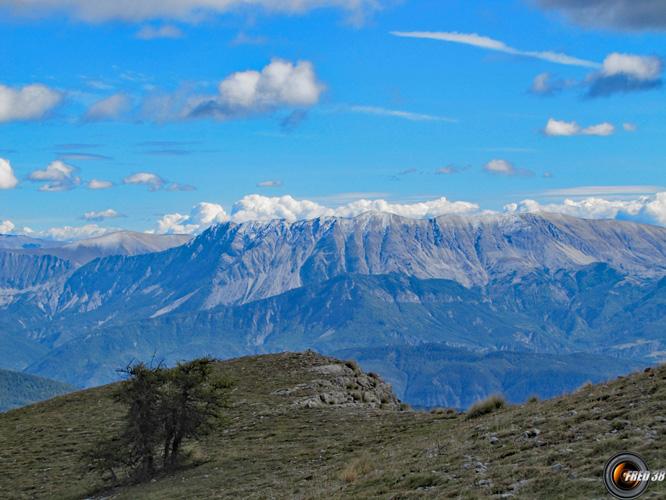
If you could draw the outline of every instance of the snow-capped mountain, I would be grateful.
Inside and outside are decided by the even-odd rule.
[[[497,353],[497,363],[516,352],[525,359],[535,355],[544,378],[549,372],[542,362],[550,358],[554,366],[575,366],[574,352],[589,353],[599,375],[666,359],[666,228],[621,221],[587,220],[546,213],[464,217],[446,216],[418,221],[384,213],[369,213],[353,218],[325,218],[289,223],[284,221],[229,223],[213,226],[193,239],[121,233],[52,249],[0,250],[0,356],[5,368],[19,369],[81,386],[107,382],[117,376],[116,369],[133,360],[160,357],[170,362],[206,354],[228,357],[252,353],[312,348],[331,354],[340,352],[369,362],[395,384],[418,396],[423,404],[447,404],[462,400],[462,388],[433,381],[425,371],[442,352],[468,359],[487,359],[486,353]],[[410,353],[408,367],[400,362],[402,353]]]
[[[66,284],[58,306],[60,311],[77,312],[108,308],[108,312],[129,308],[151,317],[178,310],[206,310],[221,305],[237,305],[274,296],[307,284],[319,282],[344,274],[379,275],[397,273],[424,279],[433,278],[453,280],[467,287],[480,286],[508,275],[519,277],[535,270],[572,270],[597,262],[606,263],[618,270],[639,277],[666,275],[666,228],[625,222],[586,220],[551,214],[471,217],[445,216],[430,220],[415,220],[388,214],[369,213],[355,218],[323,218],[292,223],[281,221],[222,224],[211,228],[185,245],[162,253],[130,257],[110,257],[93,262],[77,270]]]

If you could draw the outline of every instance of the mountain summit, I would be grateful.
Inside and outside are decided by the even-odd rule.
[[[593,263],[603,262],[622,272],[642,277],[666,275],[666,228],[624,222],[587,220],[552,214],[530,214],[468,217],[444,216],[429,220],[413,220],[390,214],[367,213],[355,218],[322,218],[291,223],[278,220],[268,222],[226,223],[212,227],[185,245],[160,254],[131,257],[112,257],[89,264],[76,271],[66,284],[59,302],[59,310],[87,311],[106,307],[133,307],[143,303],[150,315],[185,309],[207,310],[220,305],[237,305],[277,295],[296,288],[346,274],[381,275],[395,273],[426,279],[432,278],[453,280],[467,287],[480,286],[509,275],[519,277],[537,270],[574,270]]]
[[[81,266],[56,249],[38,256],[12,250],[0,252],[1,352],[12,352],[4,368],[19,370],[81,386],[105,383],[117,378],[117,369],[132,360],[158,357],[169,363],[207,354],[224,358],[240,355],[312,348],[324,353],[357,359],[392,382],[399,396],[418,406],[449,405],[463,408],[489,393],[501,391],[517,402],[534,393],[551,397],[588,380],[598,381],[665,358],[666,228],[621,221],[587,220],[547,213],[441,217],[420,221],[384,213],[367,213],[354,218],[328,217],[290,223],[282,220],[219,224],[175,247],[179,239],[121,233],[83,243],[66,251],[103,254]],[[144,253],[157,240],[162,251]]]

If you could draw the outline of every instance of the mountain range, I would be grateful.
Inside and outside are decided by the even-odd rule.
[[[550,396],[573,389],[587,380],[599,381],[666,358],[666,229],[632,222],[582,219],[548,213],[470,216],[445,216],[419,221],[383,213],[369,213],[353,218],[327,217],[291,223],[285,221],[226,223],[209,228],[195,238],[124,233],[53,248],[30,241],[0,251],[0,352],[3,366],[81,386],[97,385],[117,379],[117,370],[133,360],[161,359],[169,363],[206,354],[227,358],[249,354],[313,348],[321,352],[355,358],[392,382],[399,396],[415,406],[449,405],[463,408],[491,392],[505,392],[511,400],[525,400],[531,393]]]
[[[0,413],[5,411],[55,397],[75,390],[75,387],[62,383],[23,373],[0,369]]]

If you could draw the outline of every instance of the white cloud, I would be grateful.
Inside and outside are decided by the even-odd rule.
[[[143,40],[164,39],[177,39],[183,37],[183,33],[177,26],[166,24],[165,25],[157,26],[148,25],[144,26],[136,33],[136,37]]]
[[[0,234],[6,234],[11,233],[15,229],[15,225],[9,220],[0,220]]]
[[[623,124],[623,129],[628,132],[633,132],[637,131],[638,128],[636,124],[628,122],[624,123]]]
[[[359,200],[335,209],[335,215],[339,216],[352,217],[368,211],[375,211],[391,213],[405,217],[414,218],[426,218],[435,217],[446,214],[468,214],[473,213],[479,210],[479,206],[473,203],[460,201],[449,201],[445,196],[437,199],[429,201],[415,203],[401,204],[390,203],[384,200]]]
[[[450,175],[462,172],[465,168],[458,167],[454,165],[450,165],[442,167],[441,167],[435,170],[435,173],[439,175]]]
[[[12,189],[16,187],[18,182],[10,162],[6,159],[0,158],[0,190],[7,189]]]
[[[44,184],[40,187],[40,191],[54,192],[71,190],[80,184],[81,180],[76,174],[76,169],[59,160],[56,160],[48,165],[44,170],[36,170],[31,173],[28,178],[34,182],[43,182]]]
[[[84,120],[89,121],[96,121],[113,120],[119,118],[131,108],[131,100],[126,94],[115,94],[100,100],[92,104],[84,116]]]
[[[213,203],[201,203],[195,206],[189,215],[174,213],[163,216],[157,223],[156,233],[197,233],[212,225],[230,220],[237,223],[252,221],[264,221],[276,219],[283,219],[291,222],[326,216],[353,217],[369,211],[377,211],[391,213],[406,217],[419,218],[434,217],[445,214],[470,214],[479,211],[479,206],[473,203],[450,201],[444,197],[430,201],[402,204],[388,202],[384,200],[370,200],[366,199],[356,200],[335,208],[325,206],[310,200],[298,200],[289,195],[278,197],[270,197],[254,194],[244,197],[233,205],[230,217],[221,206]]]
[[[496,175],[509,176],[529,176],[533,175],[533,172],[529,170],[515,167],[511,162],[501,159],[493,159],[484,166],[484,170],[489,173]]]
[[[658,193],[652,198],[647,202],[642,212],[658,223],[662,225],[666,225],[666,191]]]
[[[534,58],[548,61],[553,63],[567,65],[579,66],[591,68],[598,68],[602,65],[598,63],[570,56],[566,54],[549,51],[530,51],[520,50],[510,46],[498,40],[472,33],[444,32],[404,32],[397,31],[390,33],[394,36],[444,41],[469,45],[489,50],[497,51],[513,55]]]
[[[662,62],[658,57],[650,56],[641,56],[629,54],[613,53],[605,58],[602,69],[602,74],[607,77],[619,75],[626,75],[637,80],[648,81],[654,80],[659,78],[662,72]]]
[[[219,83],[217,96],[202,96],[190,98],[183,111],[184,117],[227,119],[271,111],[283,107],[308,107],[317,103],[324,89],[323,85],[317,81],[313,65],[307,61],[291,62],[279,59],[274,59],[260,71],[251,70],[234,73]]]
[[[172,0],[3,0],[0,5],[19,15],[42,16],[62,12],[76,19],[92,22],[100,22],[113,20],[132,21],[141,21],[153,19],[171,19],[189,21],[199,20],[207,14],[222,14],[253,6],[261,8],[268,12],[297,14],[320,8],[339,8],[350,13],[354,21],[361,20],[366,12],[378,9],[380,5],[380,0]]]
[[[551,82],[552,78],[550,73],[545,72],[537,75],[534,79],[530,90],[534,93],[544,95],[553,93],[553,88]]]
[[[517,203],[513,203],[505,206],[505,212],[535,212],[544,211],[564,214],[577,217],[595,219],[623,219],[662,225],[666,225],[666,192],[660,192],[650,196],[642,196],[636,199],[620,200],[591,197],[580,200],[565,199],[563,202],[542,204],[537,201],[529,199]]]
[[[537,201],[529,199],[524,200],[516,204],[510,204],[505,207],[506,211],[529,212],[537,212],[541,211],[566,214],[577,217],[590,218],[615,218],[622,212],[635,216],[639,214],[641,209],[645,205],[641,201],[635,200],[628,201],[618,200],[609,200],[591,197],[580,200],[565,199],[562,203],[555,203],[541,204]]]
[[[315,202],[307,200],[298,200],[288,195],[277,197],[268,197],[256,194],[252,194],[244,197],[233,205],[232,212],[232,219],[236,222],[242,222],[252,220],[269,220],[277,218],[292,221],[303,219],[309,219],[327,215],[333,215],[334,211]]]
[[[100,211],[90,211],[85,213],[83,217],[84,220],[100,221],[108,219],[124,217],[124,216],[113,209],[108,209]]]
[[[278,180],[265,180],[267,181],[262,181],[257,183],[256,186],[259,187],[269,188],[280,187],[282,186],[282,181]]]
[[[127,185],[144,185],[148,186],[150,191],[156,191],[161,189],[165,185],[166,181],[162,178],[156,174],[148,172],[141,172],[130,175],[124,178],[122,182]]]
[[[194,206],[189,215],[174,213],[163,216],[157,223],[156,232],[160,234],[191,234],[201,231],[214,224],[222,223],[229,219],[227,214],[222,206],[214,203],[203,202]]]
[[[113,183],[109,181],[104,180],[92,179],[87,184],[88,189],[95,190],[101,190],[108,189],[113,187]]]
[[[552,96],[566,89],[576,86],[578,82],[572,79],[562,79],[554,76],[547,72],[537,74],[533,81],[530,90],[531,93],[542,96]]]
[[[150,191],[157,191],[161,190],[170,191],[193,191],[197,188],[188,184],[182,184],[174,182],[169,182],[155,173],[147,172],[139,172],[125,177],[122,181],[124,185],[144,185],[148,187]]]
[[[570,122],[562,121],[551,118],[550,117],[544,130],[544,133],[549,136],[571,136],[580,134],[582,128],[575,122]]]
[[[544,134],[548,136],[574,136],[579,135],[602,136],[607,136],[611,135],[615,132],[615,128],[613,124],[606,122],[589,126],[584,128],[574,121],[568,122],[550,118],[544,130]]]
[[[616,93],[648,90],[661,87],[662,83],[661,75],[663,70],[663,64],[660,58],[653,56],[643,56],[630,54],[612,53],[605,58],[601,70],[589,76],[588,81],[589,86],[588,97],[594,97],[607,96]]]
[[[400,118],[411,121],[421,122],[422,121],[440,121],[454,123],[458,121],[453,118],[404,111],[388,109],[372,106],[365,106],[355,105],[349,107],[350,112],[367,114]]]
[[[87,224],[82,226],[70,226],[56,227],[43,231],[31,233],[34,235],[59,240],[75,240],[91,238],[104,235],[110,232],[117,231],[117,229],[100,227],[96,224]]]
[[[61,93],[41,84],[33,84],[22,87],[14,88],[3,85],[0,85],[0,122],[31,120],[35,120],[43,117],[60,103],[63,97]]]
[[[600,136],[608,136],[612,135],[615,131],[614,125],[608,122],[604,122],[599,124],[589,126],[583,129],[582,132],[583,135]]]

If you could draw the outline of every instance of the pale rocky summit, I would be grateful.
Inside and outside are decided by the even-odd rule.
[[[444,216],[429,220],[415,220],[384,213],[368,213],[354,218],[322,218],[292,223],[281,221],[220,224],[211,228],[185,245],[161,253],[129,257],[117,256],[99,260],[79,269],[68,282],[59,301],[59,310],[77,312],[104,309],[132,308],[143,316],[160,315],[160,311],[208,310],[220,305],[238,305],[274,296],[305,285],[324,281],[343,274],[380,275],[395,273],[423,279],[432,278],[453,280],[467,287],[480,286],[507,276],[521,277],[538,270],[574,270],[593,263],[605,263],[622,272],[639,277],[654,277],[666,274],[666,228],[616,221],[587,220],[552,214],[528,214],[472,217]]]

